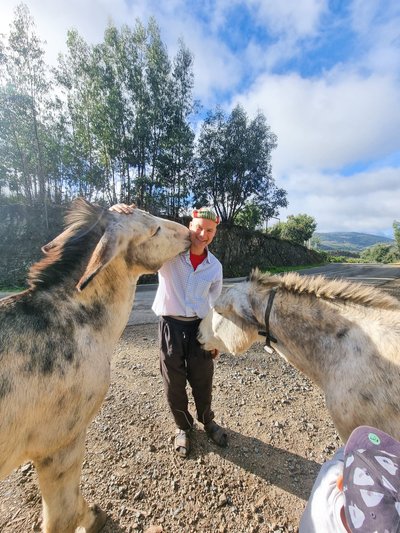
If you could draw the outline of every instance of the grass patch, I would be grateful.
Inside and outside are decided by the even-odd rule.
[[[20,292],[27,289],[25,288],[27,287],[14,287],[16,286],[11,287],[5,286],[0,286],[0,291],[3,292]]]

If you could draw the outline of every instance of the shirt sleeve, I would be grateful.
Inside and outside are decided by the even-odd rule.
[[[223,278],[222,267],[221,265],[219,272],[219,277],[212,284],[210,288],[209,297],[209,299],[211,307],[213,307],[216,301],[220,295],[222,291],[223,283]]]
[[[336,452],[332,459],[323,464],[315,482],[310,496],[300,522],[299,533],[346,533],[347,531],[341,519],[341,509],[344,504],[344,494],[337,486],[337,481],[339,477],[343,473],[344,459],[344,447],[340,447]]]

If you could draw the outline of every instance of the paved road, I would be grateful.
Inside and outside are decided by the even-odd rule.
[[[323,275],[330,278],[344,278],[378,286],[394,279],[400,278],[400,264],[391,264],[387,265],[381,264],[361,264],[339,263],[333,263],[328,265],[307,269],[298,272],[301,274],[310,275],[324,274]]]
[[[328,277],[332,278],[336,277],[341,278],[351,279],[378,286],[379,285],[400,277],[400,265],[342,264],[331,264],[321,267],[317,267],[300,271],[301,275],[310,275],[323,274]],[[157,318],[152,311],[151,307],[156,291],[156,285],[144,286],[139,285],[136,293],[134,306],[127,325],[151,323],[157,322]],[[234,283],[239,282],[245,278],[236,278],[224,280],[224,287],[228,287]]]
[[[157,285],[142,286],[138,285],[134,305],[128,321],[128,325],[151,323],[155,323],[158,319],[151,309],[152,304],[156,293]],[[228,287],[235,283],[240,282],[246,278],[235,278],[224,280],[224,287]]]
[[[312,268],[299,271],[301,275],[314,275],[321,274],[331,278],[342,278],[349,279],[377,286],[400,277],[400,265],[362,264],[333,263],[325,266]],[[139,285],[137,288],[134,305],[128,321],[128,325],[152,323],[156,322],[157,318],[152,311],[151,307],[156,291],[157,285]],[[224,287],[228,287],[234,283],[239,282],[245,278],[224,279]],[[11,293],[0,293],[0,297],[6,296]]]

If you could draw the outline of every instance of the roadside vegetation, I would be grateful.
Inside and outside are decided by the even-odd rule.
[[[340,250],[339,246],[333,250],[324,250],[320,248],[321,244],[321,238],[317,235],[313,235],[310,241],[311,247],[319,252],[323,258],[325,262],[340,263],[382,263],[387,264],[400,262],[400,222],[396,220],[393,223],[394,243],[377,243],[371,246],[365,248],[357,252],[353,247]]]

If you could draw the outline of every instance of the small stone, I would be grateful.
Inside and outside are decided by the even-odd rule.
[[[228,504],[228,499],[226,495],[225,494],[221,494],[219,497],[218,502],[218,507],[222,507]]]
[[[22,466],[20,470],[21,470],[21,472],[25,474],[26,473],[30,471],[32,466],[31,463],[28,463],[23,466]]]

